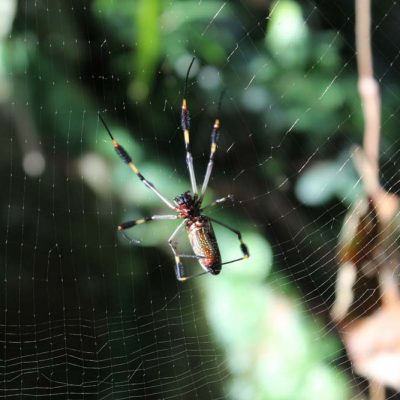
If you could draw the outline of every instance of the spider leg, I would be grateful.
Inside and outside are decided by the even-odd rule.
[[[162,195],[154,185],[150,182],[141,174],[136,166],[133,162],[131,157],[121,145],[116,141],[112,135],[110,130],[104,120],[100,114],[98,114],[100,119],[112,140],[112,143],[116,152],[122,160],[122,161],[126,163],[130,168],[138,177],[143,183],[147,187],[151,190],[171,209],[175,210],[174,205]]]
[[[179,232],[183,227],[187,220],[184,220],[175,230],[172,234],[168,240],[168,243],[174,255],[175,259],[175,271],[176,277],[178,281],[185,281],[194,277],[200,276],[208,273],[209,272],[204,272],[190,276],[186,276],[183,265],[181,261],[181,257],[184,258],[193,258],[200,259],[205,257],[194,255],[186,255],[178,254],[177,248],[174,243],[173,240]]]
[[[189,172],[190,178],[193,194],[197,194],[198,192],[197,185],[194,168],[193,163],[193,159],[190,148],[190,137],[189,133],[190,125],[190,119],[189,112],[187,108],[187,103],[185,97],[182,102],[181,121],[181,125],[184,135],[185,146],[186,152],[186,161]]]
[[[191,154],[190,147],[190,139],[189,135],[190,123],[190,117],[189,112],[187,106],[186,95],[188,83],[189,76],[191,68],[195,60],[194,56],[188,68],[186,75],[184,91],[182,104],[181,117],[181,125],[184,135],[185,146],[186,152],[186,161],[189,172],[192,189],[193,194],[197,194],[198,192],[196,179],[194,169],[193,162],[193,158]]]
[[[215,153],[217,149],[217,143],[219,136],[220,123],[219,119],[216,119],[214,123],[211,135],[211,146],[209,160],[206,171],[201,191],[200,200],[204,197],[211,175],[214,163]]]
[[[228,195],[222,198],[218,199],[217,199],[211,203],[202,208],[201,211],[202,212],[207,209],[213,207],[217,205],[225,202],[228,200],[234,201],[234,197],[232,194],[228,194]]]
[[[193,278],[195,278],[209,273],[211,271],[206,271],[196,274],[188,276],[185,276],[182,264],[180,264],[180,270],[176,269],[176,272],[177,280],[183,282]]]
[[[145,224],[146,223],[151,221],[168,220],[173,220],[178,219],[178,215],[153,215],[155,216],[146,217],[141,219],[135,220],[131,220],[123,223],[118,226],[118,231],[120,231],[124,238],[129,241],[130,244],[139,244],[140,242],[139,240],[131,238],[123,231],[129,229],[130,229],[137,225]]]
[[[222,265],[231,263],[247,259],[251,256],[250,255],[247,245],[243,242],[241,233],[237,230],[222,222],[210,217],[208,217],[210,220],[226,228],[236,234],[240,242],[240,248],[242,252],[243,256],[243,257],[226,262],[221,264]]]
[[[195,255],[177,254],[180,256],[178,257],[185,258],[194,258],[198,260],[201,259],[206,258],[205,256]],[[176,251],[176,248],[175,249]]]

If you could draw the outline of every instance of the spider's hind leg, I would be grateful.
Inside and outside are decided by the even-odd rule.
[[[175,268],[174,266],[176,278],[179,281],[185,281],[192,278],[209,273],[207,271],[195,275],[187,276],[185,273],[184,267],[181,261],[181,258],[194,258],[198,260],[205,257],[197,255],[192,255],[178,254],[177,248],[173,240],[179,232],[184,226],[187,220],[184,220],[175,230],[172,234],[168,240],[168,243],[174,255],[175,261]]]
[[[247,245],[243,242],[241,232],[236,229],[231,227],[228,225],[213,218],[209,217],[210,220],[222,226],[236,234],[240,243],[240,248],[243,255],[241,258],[236,259],[226,262],[222,263],[222,265],[231,263],[247,259],[251,256],[250,255]]]
[[[211,270],[188,276],[185,273],[183,265],[180,261],[180,256],[175,256],[175,262],[176,260],[175,268],[175,272],[177,280],[182,282],[203,275],[207,274],[211,272]],[[197,256],[197,257],[202,258],[202,257]]]

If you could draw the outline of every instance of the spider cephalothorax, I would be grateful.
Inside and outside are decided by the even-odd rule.
[[[200,215],[200,209],[201,203],[198,198],[198,194],[191,195],[190,191],[186,191],[186,192],[176,197],[173,201],[176,203],[178,212],[181,214],[182,218],[191,218],[196,217]]]
[[[211,144],[209,160],[201,189],[198,188],[190,148],[190,136],[189,132],[190,124],[189,113],[185,97],[182,103],[181,123],[184,136],[186,155],[186,161],[190,177],[192,192],[188,191],[174,198],[174,204],[169,200],[150,182],[142,175],[130,156],[122,146],[117,142],[100,114],[98,114],[113,143],[115,150],[120,157],[138,177],[146,187],[152,191],[167,206],[177,214],[171,215],[156,215],[122,223],[118,226],[118,230],[132,243],[139,243],[138,240],[131,238],[123,232],[138,225],[147,223],[151,221],[170,220],[184,219],[174,231],[168,241],[175,258],[175,273],[178,281],[184,281],[193,277],[209,273],[215,275],[220,273],[222,265],[233,263],[249,257],[249,251],[244,243],[240,232],[226,224],[203,214],[205,210],[232,199],[232,195],[225,196],[205,206],[202,203],[212,172],[219,134],[220,122],[218,118],[214,122],[211,134]],[[238,236],[242,257],[228,261],[222,262],[217,240],[212,226],[212,222],[219,224]],[[179,231],[185,227],[194,254],[180,254],[175,240]],[[205,272],[187,276],[180,258],[196,258]],[[194,62],[194,58],[187,72],[185,87],[186,92],[190,68]]]

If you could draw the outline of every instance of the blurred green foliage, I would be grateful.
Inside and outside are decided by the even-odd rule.
[[[358,180],[349,160],[350,146],[362,137],[362,116],[357,92],[353,37],[353,11],[348,1],[336,1],[337,8],[322,2],[274,1],[266,10],[264,2],[105,0],[60,0],[56,3],[20,2],[13,28],[0,42],[0,92],[2,127],[1,163],[3,188],[2,209],[3,276],[7,276],[0,310],[8,309],[7,323],[35,327],[44,321],[67,320],[91,321],[96,344],[91,348],[80,345],[82,359],[86,350],[94,352],[100,360],[92,378],[114,392],[116,382],[132,396],[193,398],[270,399],[349,399],[351,389],[342,371],[341,345],[327,327],[333,288],[335,246],[343,214],[360,192]],[[233,192],[238,202],[209,213],[242,231],[252,255],[248,261],[226,266],[219,277],[208,276],[182,284],[175,282],[172,257],[165,241],[176,226],[171,222],[136,227],[131,236],[142,239],[144,246],[132,248],[115,233],[115,226],[123,220],[166,212],[162,205],[117,158],[96,114],[102,112],[116,138],[131,153],[141,170],[169,199],[189,188],[179,121],[180,105],[187,68],[193,55],[197,57],[191,73],[187,96],[192,118],[192,144],[199,181],[207,163],[211,127],[221,90],[228,89],[221,111],[222,131],[216,166],[206,202]],[[377,75],[383,77],[383,183],[396,190],[398,170],[389,162],[398,152],[396,121],[397,68],[387,68],[396,53],[384,40],[398,33],[397,24],[375,30]],[[236,237],[223,229],[216,229],[225,260],[241,256]],[[23,162],[34,149],[42,154],[47,164],[42,174],[35,175]],[[85,365],[69,370],[69,381],[80,385]],[[96,334],[97,321],[112,321],[101,335]],[[128,384],[116,371],[130,374],[141,366]],[[48,353],[51,346],[44,343],[31,354]],[[18,357],[20,349],[11,347],[5,357]],[[111,347],[107,357],[96,351],[104,345]],[[374,16],[378,22],[386,10],[377,10]],[[104,381],[106,374],[114,374],[113,384]],[[198,271],[199,265],[189,263],[189,271]],[[20,382],[11,380],[6,386],[11,389]],[[182,234],[182,249],[190,249]],[[107,369],[115,358],[114,372]],[[130,332],[125,341],[120,332]]]

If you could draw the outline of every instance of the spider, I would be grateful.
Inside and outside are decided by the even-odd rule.
[[[214,122],[211,135],[211,147],[209,160],[200,194],[198,190],[190,147],[190,140],[189,135],[190,121],[186,98],[186,88],[191,67],[195,61],[194,57],[187,71],[181,114],[181,125],[183,130],[186,153],[186,161],[192,188],[192,194],[189,190],[174,198],[174,205],[150,182],[141,174],[128,153],[114,138],[109,128],[100,114],[99,116],[112,141],[115,151],[138,177],[146,187],[155,193],[171,210],[175,211],[177,215],[155,215],[136,220],[127,221],[119,225],[118,229],[130,243],[140,243],[140,241],[130,238],[124,231],[138,225],[152,221],[171,220],[183,220],[167,240],[175,258],[175,273],[178,281],[183,281],[209,273],[213,275],[219,274],[223,265],[232,263],[249,258],[249,252],[240,232],[224,223],[203,214],[205,210],[232,199],[232,194],[219,199],[202,208],[202,203],[212,172],[220,127],[220,122],[218,118]],[[213,229],[212,222],[219,224],[237,235],[243,256],[226,262],[222,262],[218,243]],[[185,227],[194,255],[179,254],[174,239],[183,227]],[[186,275],[181,258],[196,258],[204,271],[190,276]]]

